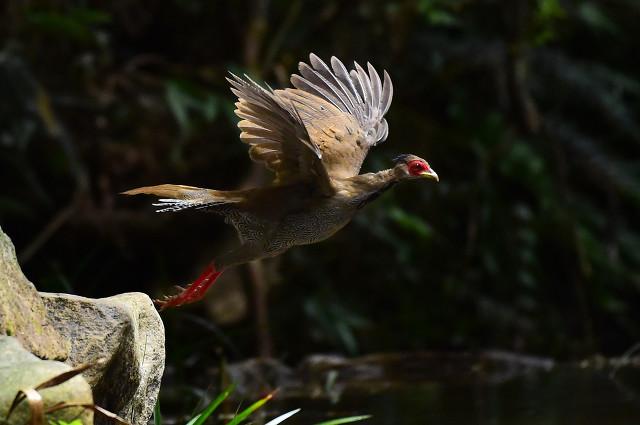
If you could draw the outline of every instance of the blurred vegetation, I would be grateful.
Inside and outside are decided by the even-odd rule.
[[[167,2],[51,0],[3,2],[0,6],[0,168],[3,184],[0,194],[0,225],[14,240],[27,275],[42,290],[71,292],[86,296],[108,296],[124,291],[167,292],[170,285],[189,281],[210,258],[233,243],[233,232],[214,216],[194,213],[156,215],[147,199],[121,199],[116,193],[137,186],[169,182],[226,189],[268,181],[268,175],[250,163],[235,126],[233,98],[224,79],[227,71],[246,72],[276,88],[288,85],[287,77],[310,52],[364,62],[389,70],[395,85],[388,141],[370,153],[365,171],[387,168],[394,154],[413,153],[427,158],[442,178],[440,184],[403,184],[363,211],[351,225],[323,244],[297,248],[265,265],[269,283],[270,329],[277,356],[292,363],[314,350],[359,353],[394,350],[499,348],[573,359],[596,353],[619,354],[640,339],[640,160],[640,63],[635,57],[640,37],[638,1],[527,0],[245,1],[172,0]],[[256,354],[253,308],[227,323],[217,322],[206,302],[166,314],[170,366],[183,370],[222,354],[232,360]],[[239,271],[240,291],[253,304],[247,271]],[[211,297],[225,298],[213,288]]]

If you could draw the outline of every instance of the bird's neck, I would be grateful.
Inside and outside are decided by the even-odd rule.
[[[392,187],[399,181],[392,168],[374,173],[369,173],[356,176],[352,179],[354,186],[354,191],[356,194],[356,199],[360,208],[379,197],[379,196]]]
[[[397,183],[399,180],[395,173],[394,169],[387,169],[373,173],[365,174],[365,176],[370,176],[369,181],[370,179],[371,188],[374,192],[383,191],[388,189]]]

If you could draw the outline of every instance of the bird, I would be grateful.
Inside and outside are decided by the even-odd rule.
[[[439,181],[439,177],[426,160],[411,154],[400,154],[392,160],[393,167],[378,172],[359,174],[369,149],[387,140],[388,126],[385,116],[390,107],[393,95],[392,81],[385,69],[382,78],[369,62],[366,70],[356,62],[350,70],[334,55],[328,64],[311,52],[308,63],[299,62],[299,74],[292,74],[290,81],[293,87],[275,90],[257,83],[247,75],[240,77],[230,72],[227,78],[231,91],[237,98],[235,113],[239,118],[240,140],[247,144],[250,158],[274,173],[274,180],[266,186],[241,190],[223,191],[176,184],[166,184],[142,187],[122,192],[127,195],[145,194],[160,197],[154,205],[158,212],[175,212],[192,209],[217,213],[235,228],[240,242],[237,248],[215,257],[197,279],[174,295],[155,300],[160,310],[192,303],[202,299],[208,289],[224,271],[231,267],[257,260],[278,256],[294,246],[313,244],[329,238],[347,224],[359,210],[399,182],[417,179]]]

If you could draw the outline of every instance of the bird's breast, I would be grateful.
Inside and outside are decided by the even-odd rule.
[[[296,245],[301,245],[312,244],[327,239],[338,231],[350,221],[357,209],[349,203],[341,202],[337,202],[332,199],[315,206],[314,208],[292,212],[283,217],[278,228],[271,238],[272,249],[277,250]]]

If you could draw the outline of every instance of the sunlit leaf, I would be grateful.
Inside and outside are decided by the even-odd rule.
[[[359,416],[354,416],[335,419],[315,424],[316,425],[337,425],[355,422],[361,421],[366,419],[371,418],[371,415],[361,415]]]
[[[296,409],[281,415],[273,419],[265,424],[266,425],[277,425],[281,423],[287,419],[301,411],[300,407]]]
[[[203,424],[206,420],[233,391],[236,385],[232,384],[228,387],[220,394],[206,406],[204,410],[189,421],[188,421],[186,425],[199,425]]]
[[[261,407],[273,397],[273,393],[268,394],[268,395],[254,403],[244,410],[236,415],[231,421],[226,424],[228,425],[238,425],[258,409]]]

